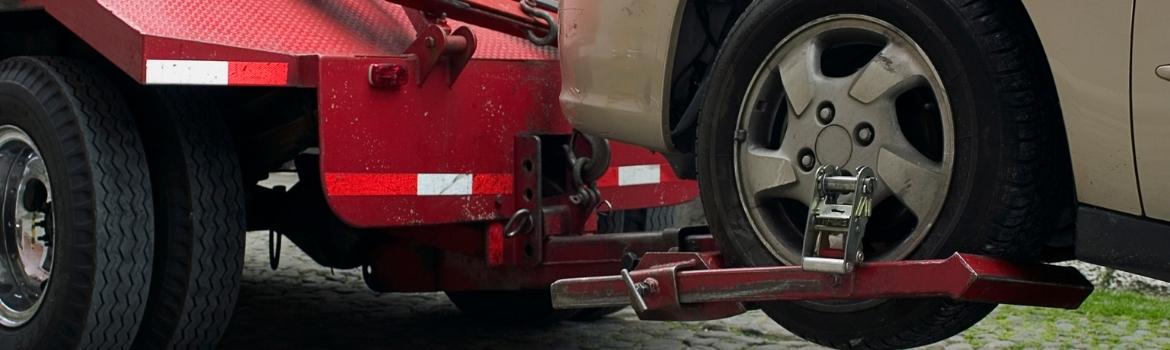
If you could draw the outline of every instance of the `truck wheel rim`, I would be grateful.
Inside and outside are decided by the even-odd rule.
[[[52,275],[53,259],[54,222],[52,212],[51,188],[47,169],[39,151],[28,135],[19,128],[11,125],[0,126],[0,184],[3,188],[3,202],[0,206],[3,228],[0,255],[0,325],[7,327],[18,327],[28,322],[40,307]]]
[[[756,72],[741,106],[735,135],[734,164],[740,200],[755,233],[772,255],[785,264],[799,264],[804,222],[813,194],[816,167],[830,163],[850,170],[863,165],[876,169],[879,179],[873,216],[868,227],[863,249],[867,260],[894,260],[907,258],[929,233],[946,198],[954,162],[954,128],[950,105],[940,75],[922,49],[906,34],[882,20],[862,15],[833,15],[809,23],[781,41]]]

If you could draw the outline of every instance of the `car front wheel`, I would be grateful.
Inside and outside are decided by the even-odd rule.
[[[805,220],[812,202],[816,168],[830,164],[851,170],[864,165],[878,172],[873,213],[861,248],[867,261],[942,258],[959,251],[1030,260],[1037,255],[1057,206],[1044,206],[1040,200],[1053,197],[1054,188],[1041,183],[1061,176],[1048,153],[1057,112],[1043,57],[1020,4],[1012,1],[930,0],[781,0],[754,2],[727,37],[710,77],[698,134],[699,179],[708,218],[729,262],[743,266],[796,265],[800,262]],[[965,330],[988,314],[996,305],[933,299],[816,302],[773,302],[760,305],[769,316],[796,334],[826,346],[842,348],[906,348],[939,341]]]

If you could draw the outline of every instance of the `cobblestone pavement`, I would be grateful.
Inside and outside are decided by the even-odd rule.
[[[240,299],[233,321],[221,345],[221,349],[402,349],[575,349],[822,349],[796,337],[775,324],[759,311],[724,320],[690,323],[660,322],[639,322],[629,309],[603,320],[587,323],[565,322],[560,325],[537,329],[523,329],[482,323],[461,315],[441,293],[415,294],[380,294],[368,290],[357,270],[331,270],[317,265],[286,239],[280,268],[275,271],[269,269],[267,259],[267,234],[252,232],[248,237],[246,267]],[[931,347],[941,350],[952,343],[963,349],[962,338],[956,337],[953,341]]]

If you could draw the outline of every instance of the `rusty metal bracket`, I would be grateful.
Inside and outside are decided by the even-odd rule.
[[[418,59],[418,84],[422,85],[434,69],[444,62],[448,69],[448,85],[452,85],[470,61],[477,47],[476,36],[466,27],[461,27],[452,31],[447,26],[445,21],[440,18],[420,30],[416,39],[404,52],[415,55]]]
[[[503,230],[501,246],[501,258],[496,261],[489,260],[489,266],[497,267],[504,266],[537,266],[543,261],[545,215],[542,209],[543,193],[541,181],[543,170],[541,149],[542,139],[536,135],[521,135],[515,137],[514,155],[515,165],[513,180],[516,191],[510,200],[512,205],[501,205],[501,214],[512,218]],[[517,219],[522,219],[524,223],[515,223]]]
[[[639,268],[633,271],[622,269],[622,277],[629,296],[630,304],[642,320],[701,320],[734,316],[746,312],[743,304],[737,302],[682,304],[677,276],[683,270],[705,270],[717,265],[713,259],[717,259],[717,255],[691,252],[679,253],[655,253],[646,253],[638,264]]]
[[[556,39],[557,8],[544,2],[528,3],[522,3],[517,0],[386,0],[409,8],[416,9],[433,17],[446,17],[521,38],[532,38],[542,45],[556,45]]]

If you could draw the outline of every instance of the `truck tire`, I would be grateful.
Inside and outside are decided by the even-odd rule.
[[[699,177],[705,211],[728,263],[741,266],[797,264],[816,167],[831,163],[851,170],[862,164],[877,170],[880,181],[863,249],[867,260],[929,259],[946,257],[957,251],[1025,260],[1036,259],[1061,205],[1044,205],[1045,198],[1064,198],[1043,182],[1062,183],[1067,166],[1054,162],[1059,119],[1052,82],[1040,45],[1019,1],[965,0],[779,0],[753,2],[729,34],[709,77],[709,92],[703,102],[698,138]],[[909,348],[943,340],[972,326],[994,309],[996,305],[936,299],[891,299],[841,302],[768,302],[759,305],[770,317],[795,334],[827,347],[864,349]]]
[[[664,230],[673,226],[675,222],[675,207],[660,207],[637,210],[620,211],[599,217],[598,226],[598,233],[647,232]],[[581,310],[569,319],[576,321],[596,321],[626,308],[622,307],[594,308]]]
[[[154,191],[154,206],[157,217],[153,276],[143,324],[135,341],[135,349],[213,349],[229,323],[237,298],[243,266],[245,229],[244,194],[239,163],[230,133],[215,100],[204,90],[188,88],[144,88],[139,95],[135,108],[146,146]]]
[[[0,166],[0,183],[6,208],[0,214],[7,223],[0,232],[5,243],[0,249],[0,335],[0,349],[128,349],[140,325],[150,283],[154,221],[150,183],[144,150],[131,114],[118,89],[99,71],[79,62],[57,58],[14,57],[0,62]]]
[[[535,290],[446,292],[448,297],[456,307],[466,314],[485,320],[534,325],[544,325],[569,319],[577,321],[591,321],[596,320],[625,308],[598,308],[578,310],[559,310],[552,307],[550,289],[537,289]],[[599,218],[598,233],[642,232],[667,228],[674,223],[674,207],[664,207],[616,212]]]

